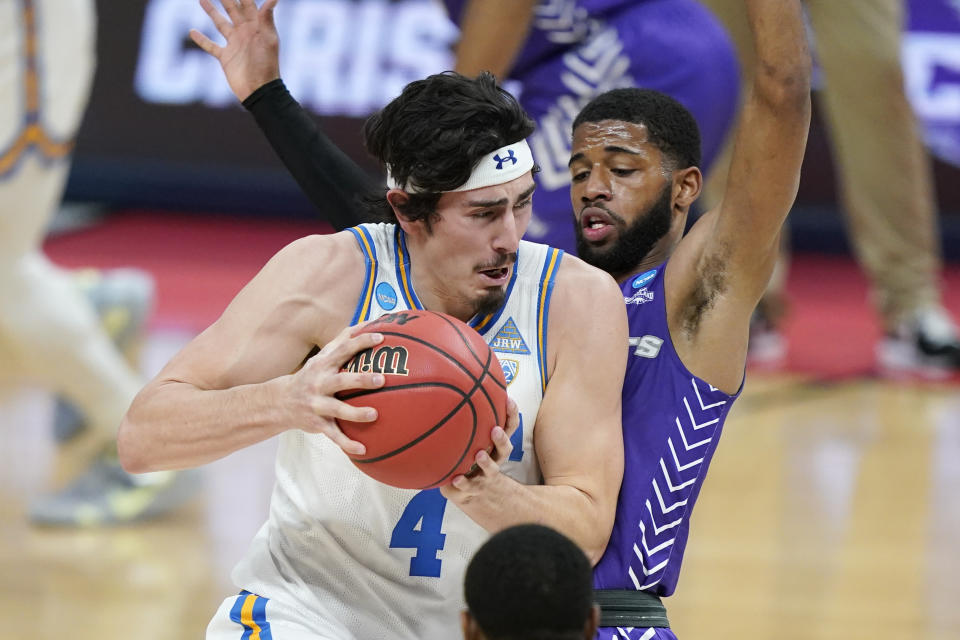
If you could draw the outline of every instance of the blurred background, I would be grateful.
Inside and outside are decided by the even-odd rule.
[[[874,347],[884,332],[869,304],[868,282],[851,256],[823,114],[815,110],[797,201],[789,220],[793,257],[787,277],[786,355],[773,366],[751,366],[744,397],[733,411],[694,518],[684,574],[668,608],[680,638],[865,638],[886,634],[932,639],[960,638],[960,386],[957,378],[890,380],[877,375]],[[96,69],[63,197],[42,248],[53,263],[66,269],[136,267],[154,279],[155,298],[133,363],[150,377],[189,339],[210,324],[240,288],[278,248],[301,235],[331,231],[284,169],[247,112],[236,103],[215,60],[193,46],[186,33],[193,27],[215,35],[196,0],[98,1]],[[201,469],[202,490],[184,507],[158,520],[110,528],[62,528],[31,525],[28,504],[76,474],[100,444],[89,439],[52,437],[58,406],[48,391],[24,381],[3,387],[0,406],[0,620],[0,637],[198,638],[219,602],[234,591],[228,573],[265,517],[272,484],[273,442],[260,444]],[[438,2],[424,0],[282,0],[277,10],[283,79],[293,95],[314,114],[326,134],[374,176],[379,169],[362,150],[360,124],[411,81],[452,66],[458,31]],[[944,307],[960,318],[960,3],[943,0],[909,0],[901,55],[906,90],[930,152],[945,265],[940,278]]]

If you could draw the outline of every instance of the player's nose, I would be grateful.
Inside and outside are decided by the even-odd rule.
[[[494,238],[494,249],[500,252],[512,253],[517,251],[523,231],[517,223],[517,218],[513,215],[504,215],[500,217]]]
[[[581,198],[583,202],[590,202],[598,200],[609,200],[612,192],[610,182],[605,171],[596,170],[591,171],[584,184]]]

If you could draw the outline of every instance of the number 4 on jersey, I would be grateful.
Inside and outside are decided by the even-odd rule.
[[[444,513],[447,501],[440,493],[438,488],[418,492],[408,504],[393,531],[390,542],[390,548],[412,548],[417,550],[410,562],[410,576],[439,577],[441,570],[441,560],[437,557],[438,551],[444,548],[446,535],[441,532]]]
[[[442,561],[436,556],[444,547],[446,535],[442,531],[443,518],[447,501],[437,489],[418,492],[407,505],[392,532],[389,548],[416,548],[416,554],[411,558],[409,576],[440,577]],[[521,413],[519,426],[510,439],[514,447],[508,460],[519,461],[523,458],[523,419]]]

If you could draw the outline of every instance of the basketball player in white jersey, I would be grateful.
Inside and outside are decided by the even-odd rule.
[[[472,80],[456,74],[440,74],[409,84],[398,98],[368,120],[364,129],[366,148],[390,168],[389,186],[370,197],[370,208],[389,222],[363,225],[333,235],[304,237],[281,250],[233,300],[219,320],[187,346],[138,394],[120,428],[120,453],[126,469],[137,472],[197,466],[278,434],[277,480],[268,519],[232,576],[241,593],[225,600],[207,629],[209,639],[252,637],[286,639],[454,638],[459,635],[457,612],[463,608],[462,584],[466,563],[489,534],[515,524],[533,522],[549,525],[575,540],[595,562],[607,544],[622,472],[620,393],[626,356],[627,329],[620,291],[610,276],[552,248],[520,240],[529,221],[536,168],[526,140],[533,122],[488,73]],[[364,476],[343,452],[363,454],[363,446],[340,433],[334,418],[371,422],[376,411],[347,405],[333,397],[338,390],[378,388],[383,375],[340,371],[350,356],[379,342],[376,334],[357,334],[350,326],[386,313],[419,307],[448,313],[475,326],[501,360],[513,401],[505,424],[493,428],[494,453],[477,453],[478,475],[456,477],[447,488],[424,491],[394,489]],[[228,13],[252,9],[250,0],[226,4]],[[230,28],[218,13],[221,30]]]
[[[93,77],[95,50],[94,0],[0,0],[0,301],[0,384],[31,382],[62,394],[74,402],[105,448],[83,475],[62,491],[41,497],[31,505],[31,519],[41,524],[84,525],[126,522],[165,511],[187,496],[189,483],[171,474],[135,479],[121,470],[114,451],[117,425],[142,382],[101,327],[96,311],[71,275],[52,264],[40,249],[47,227],[59,204],[67,176],[74,136],[81,121]],[[135,293],[153,287],[140,273],[125,272],[110,283]]]

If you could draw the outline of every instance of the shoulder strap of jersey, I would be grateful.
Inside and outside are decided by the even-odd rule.
[[[354,236],[364,256],[365,266],[366,271],[363,285],[354,315],[351,321],[352,326],[369,319],[377,271],[377,260],[376,245],[368,229],[363,224],[348,229]]]
[[[552,247],[548,249],[541,275],[537,305],[537,338],[538,364],[542,388],[545,390],[547,382],[547,335],[550,301],[555,280],[564,251]]]

